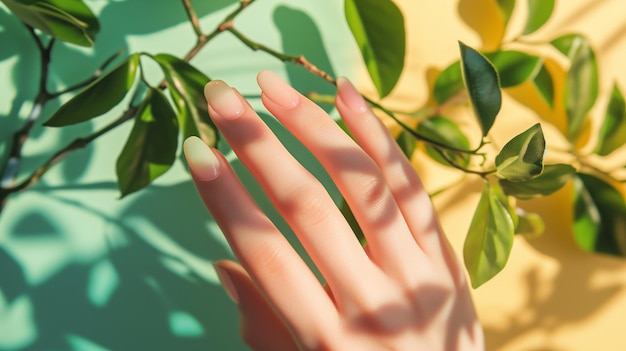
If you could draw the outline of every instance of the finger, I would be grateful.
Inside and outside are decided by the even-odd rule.
[[[374,161],[382,171],[385,179],[416,242],[428,256],[451,271],[458,278],[460,274],[459,266],[441,229],[432,203],[419,177],[386,128],[367,106],[366,102],[348,80],[339,77],[338,81],[338,95],[336,101],[337,108],[349,129],[358,143]]]
[[[258,289],[251,278],[241,265],[232,261],[221,261],[213,264],[222,284],[231,298],[238,306],[240,317],[240,330],[242,338],[246,344],[256,351],[292,351],[298,348],[289,331]]]
[[[352,291],[357,292],[367,288],[368,283],[364,277],[369,276],[367,269],[372,265],[355,239],[348,225],[325,189],[282,145],[276,137],[255,112],[236,91],[219,81],[213,81],[206,86],[205,93],[209,102],[209,112],[213,120],[242,162],[254,176],[276,208],[294,231],[308,254],[333,290]]]
[[[422,254],[412,238],[408,228],[379,168],[373,161],[325,112],[312,102],[302,96],[272,72],[264,71],[258,75],[258,82],[261,88],[263,103],[315,156],[327,171],[348,203],[367,240],[372,259],[387,273],[400,280],[406,281],[415,279],[414,268],[423,264]]]
[[[319,326],[328,324],[328,320],[338,315],[336,309],[317,279],[284,237],[256,205],[238,180],[231,167],[221,154],[211,149],[198,138],[193,137],[186,140],[184,144],[185,155],[189,163],[193,179],[205,204],[224,233],[233,251],[261,291],[267,296],[268,300],[291,329],[297,334],[318,332]]]

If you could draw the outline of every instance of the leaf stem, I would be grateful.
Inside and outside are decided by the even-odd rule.
[[[439,153],[442,158],[444,158],[449,165],[468,174],[473,174],[481,176],[482,178],[486,178],[488,175],[496,172],[496,170],[483,171],[479,171],[473,170],[463,167],[459,165],[453,160],[439,147],[434,147],[435,150]]]
[[[427,137],[419,133],[413,128],[412,128],[400,120],[393,112],[367,97],[364,96],[364,99],[373,107],[383,112],[391,118],[401,127],[415,138],[424,142],[428,143],[437,148],[441,148],[457,152],[474,155],[478,155],[477,151],[483,146],[483,142],[479,147],[474,150],[469,150],[461,149],[449,146],[437,141]]]

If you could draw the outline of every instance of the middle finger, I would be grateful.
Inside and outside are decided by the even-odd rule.
[[[316,157],[323,165],[349,204],[368,241],[368,245],[372,258],[385,272],[406,285],[412,285],[415,281],[415,267],[422,267],[425,263],[425,256],[416,244],[400,210],[384,177],[376,164],[323,110],[300,94],[272,72],[264,71],[259,74],[258,80],[263,94],[263,103]]]
[[[204,88],[209,101],[209,114],[242,162],[259,182],[269,198],[296,234],[305,249],[333,291],[350,291],[352,296],[367,289],[370,284],[364,277],[371,276],[370,272],[374,268],[355,238],[349,226],[322,185],[301,165],[289,153],[271,131],[238,92],[220,81],[213,81]],[[231,99],[223,98],[228,95]]]

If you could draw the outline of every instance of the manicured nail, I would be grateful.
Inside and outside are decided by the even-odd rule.
[[[200,138],[192,136],[186,139],[184,143],[184,150],[185,156],[193,173],[197,179],[204,181],[209,181],[214,179],[220,174],[220,164],[218,159],[214,153]]]
[[[204,93],[208,103],[211,107],[216,112],[224,119],[236,119],[244,112],[244,106],[239,97],[234,91],[234,90],[221,80],[214,80],[207,84],[204,89]]]
[[[257,77],[257,81],[264,95],[270,100],[284,109],[293,109],[299,104],[300,96],[298,92],[293,89],[290,85],[273,72],[269,71],[261,71]]]
[[[229,297],[234,303],[239,304],[239,296],[236,289],[232,279],[230,277],[226,270],[222,268],[217,264],[212,264],[217,274],[219,280],[222,286]]]
[[[341,101],[351,110],[358,113],[364,112],[368,110],[368,106],[366,102],[358,91],[354,87],[346,78],[341,77],[337,79],[338,92],[338,96]]]

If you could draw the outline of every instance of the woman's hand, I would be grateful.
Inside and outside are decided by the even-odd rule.
[[[325,168],[350,206],[367,240],[366,248],[362,248],[350,227],[322,185],[288,153],[276,137],[237,91],[221,81],[213,81],[205,87],[210,116],[239,158],[260,184],[272,202],[293,230],[328,284],[322,285],[289,243],[249,196],[222,155],[193,136],[185,142],[185,153],[200,195],[222,230],[240,263],[224,261],[215,264],[218,275],[229,295],[240,307],[243,339],[255,350],[429,350],[484,350],[482,331],[475,314],[463,271],[443,235],[430,200],[414,170],[383,125],[371,111],[360,95],[346,79],[339,79],[336,106],[356,141],[347,136],[326,113],[271,72],[265,71],[258,75],[264,106],[309,149]]]

